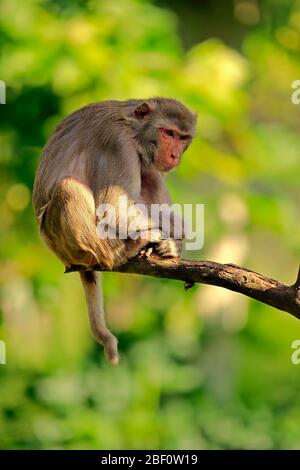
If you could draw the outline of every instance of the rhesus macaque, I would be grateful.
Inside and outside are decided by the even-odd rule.
[[[37,219],[43,236],[48,245],[66,266],[74,264],[90,268],[80,274],[86,297],[91,328],[95,337],[104,347],[106,357],[111,364],[116,365],[119,359],[116,339],[106,326],[102,299],[101,284],[92,268],[96,263],[111,269],[120,265],[150,246],[157,255],[165,257],[179,257],[181,252],[182,239],[174,240],[172,232],[166,240],[159,225],[155,224],[149,216],[143,226],[137,224],[135,230],[137,236],[124,239],[117,237],[100,238],[97,229],[98,219],[97,208],[104,204],[110,204],[114,207],[118,207],[120,196],[125,196],[131,209],[141,203],[147,206],[164,203],[170,205],[170,201],[162,174],[177,167],[184,152],[192,141],[197,116],[180,103],[174,99],[154,98],[149,100],[109,101],[91,104],[76,111],[63,120],[48,141],[43,151],[36,175],[33,196],[33,202]],[[119,211],[118,222],[129,224],[128,213]],[[131,217],[131,234],[132,228],[135,218]]]

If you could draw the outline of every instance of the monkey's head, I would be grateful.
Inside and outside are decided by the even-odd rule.
[[[131,116],[130,120],[134,131],[134,137],[141,160],[143,166],[149,168],[153,165],[158,171],[165,172],[170,171],[179,165],[182,155],[188,147],[192,140],[194,133],[196,121],[196,114],[188,110],[184,105],[174,99],[154,98],[144,101],[140,101],[128,102]]]

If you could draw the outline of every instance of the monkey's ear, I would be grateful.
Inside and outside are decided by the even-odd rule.
[[[153,109],[149,103],[147,102],[142,102],[142,103],[138,105],[135,109],[134,113],[137,118],[139,119],[143,119],[153,111]]]

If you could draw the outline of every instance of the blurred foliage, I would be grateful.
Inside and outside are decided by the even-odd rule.
[[[202,286],[185,293],[179,282],[113,274],[103,276],[109,324],[119,337],[122,360],[119,368],[113,370],[104,362],[102,350],[90,336],[84,299],[76,273],[63,276],[63,267],[41,242],[32,213],[31,194],[35,170],[42,147],[57,122],[68,113],[89,102],[112,98],[167,96],[178,98],[199,113],[197,136],[178,171],[168,176],[168,183],[174,202],[205,203],[205,248],[192,256],[242,264],[288,283],[294,282],[299,261],[300,143],[299,108],[291,103],[291,83],[300,77],[300,4],[291,0],[266,1],[242,0],[226,3],[226,15],[217,17],[216,2],[206,0],[201,7],[194,1],[172,2],[154,3],[138,0],[102,1],[0,0],[0,78],[7,83],[7,104],[0,107],[0,134],[1,294],[0,337],[7,345],[7,365],[0,365],[0,449],[67,448],[71,449],[138,448],[286,448],[300,448],[300,401],[298,395],[300,384],[300,369],[290,362],[292,340],[300,339],[300,323],[294,318],[239,295],[214,287]],[[177,29],[185,32],[183,43]]]

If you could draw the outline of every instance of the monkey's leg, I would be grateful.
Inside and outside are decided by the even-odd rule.
[[[148,211],[140,207],[141,202],[136,203],[132,197],[121,188],[117,186],[111,186],[98,194],[96,199],[97,229],[100,238],[104,238],[107,250],[113,257],[113,267],[119,266],[138,254],[142,248],[150,242],[154,243],[161,240],[161,231],[157,223],[149,217]],[[110,208],[114,209],[110,214]]]
[[[91,191],[87,186],[73,178],[67,177],[60,181],[57,185],[48,206],[45,211],[41,224],[41,231],[45,239],[49,246],[66,265],[75,264],[80,264],[88,266],[98,263],[105,265],[111,268],[113,264],[114,252],[108,249],[108,245],[109,241],[99,239],[96,229],[96,219],[94,199]]]
[[[81,279],[85,292],[91,329],[97,341],[103,345],[106,358],[113,365],[117,365],[119,362],[119,358],[117,344],[117,340],[113,334],[109,330],[106,325],[103,305],[101,281],[98,280],[97,274],[93,271],[82,271],[80,273]]]

